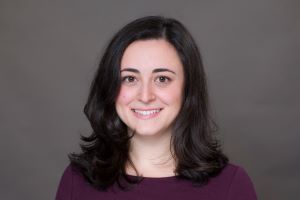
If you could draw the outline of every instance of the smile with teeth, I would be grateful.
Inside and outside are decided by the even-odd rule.
[[[132,109],[132,110],[137,116],[149,118],[147,117],[153,117],[157,115],[158,115],[158,114],[162,109],[145,110],[142,110]]]

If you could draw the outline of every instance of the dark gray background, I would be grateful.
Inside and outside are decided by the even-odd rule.
[[[299,33],[299,0],[247,0],[159,1],[124,1],[34,0],[0,0],[0,101],[1,111],[0,115],[1,135],[0,146],[1,160],[0,171],[1,175],[0,199],[7,200],[19,199],[26,200],[40,199],[47,200],[54,199],[56,189],[62,173],[68,162],[66,153],[78,151],[79,134],[86,134],[90,131],[88,123],[82,112],[83,106],[87,97],[89,85],[96,68],[100,55],[111,36],[126,23],[138,17],[160,14],[176,18],[186,25],[200,46],[208,76],[214,116],[220,127],[220,137],[224,145],[225,152],[230,156],[233,162],[243,166],[252,178],[260,199],[280,200],[297,199],[296,190],[300,186],[299,107]]]

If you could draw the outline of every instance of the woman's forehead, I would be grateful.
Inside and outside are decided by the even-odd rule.
[[[182,64],[177,52],[173,45],[163,39],[153,39],[149,40],[139,40],[132,43],[126,48],[121,61],[121,70],[125,68],[134,68],[140,71],[152,71],[156,68],[164,68],[169,69],[173,71],[178,71],[182,70]]]

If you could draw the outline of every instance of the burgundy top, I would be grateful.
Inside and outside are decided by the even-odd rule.
[[[184,200],[182,199],[191,200],[257,200],[257,199],[253,185],[249,177],[243,168],[232,164],[228,164],[219,175],[211,179],[207,185],[200,187],[193,186],[191,181],[187,180],[179,180],[176,176],[156,178],[144,177],[143,181],[137,185],[130,191],[123,191],[119,189],[114,190],[110,189],[106,192],[97,190],[87,183],[79,171],[69,165],[65,170],[59,185],[56,196],[56,200],[120,200],[118,199],[127,200],[165,200],[169,199],[176,200]]]

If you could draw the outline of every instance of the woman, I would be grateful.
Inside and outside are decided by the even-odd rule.
[[[228,159],[221,151],[217,142],[212,134],[213,130],[212,122],[209,118],[207,92],[205,76],[199,51],[192,37],[185,27],[179,21],[158,16],[150,16],[133,21],[120,30],[113,38],[106,49],[91,87],[90,93],[84,111],[94,131],[90,137],[81,137],[84,142],[81,146],[83,152],[69,155],[71,163],[64,172],[56,196],[56,200],[75,199],[82,199],[89,200],[100,199],[104,200],[117,199],[209,199],[251,200],[257,198],[251,181],[245,171],[240,167],[228,163]]]

